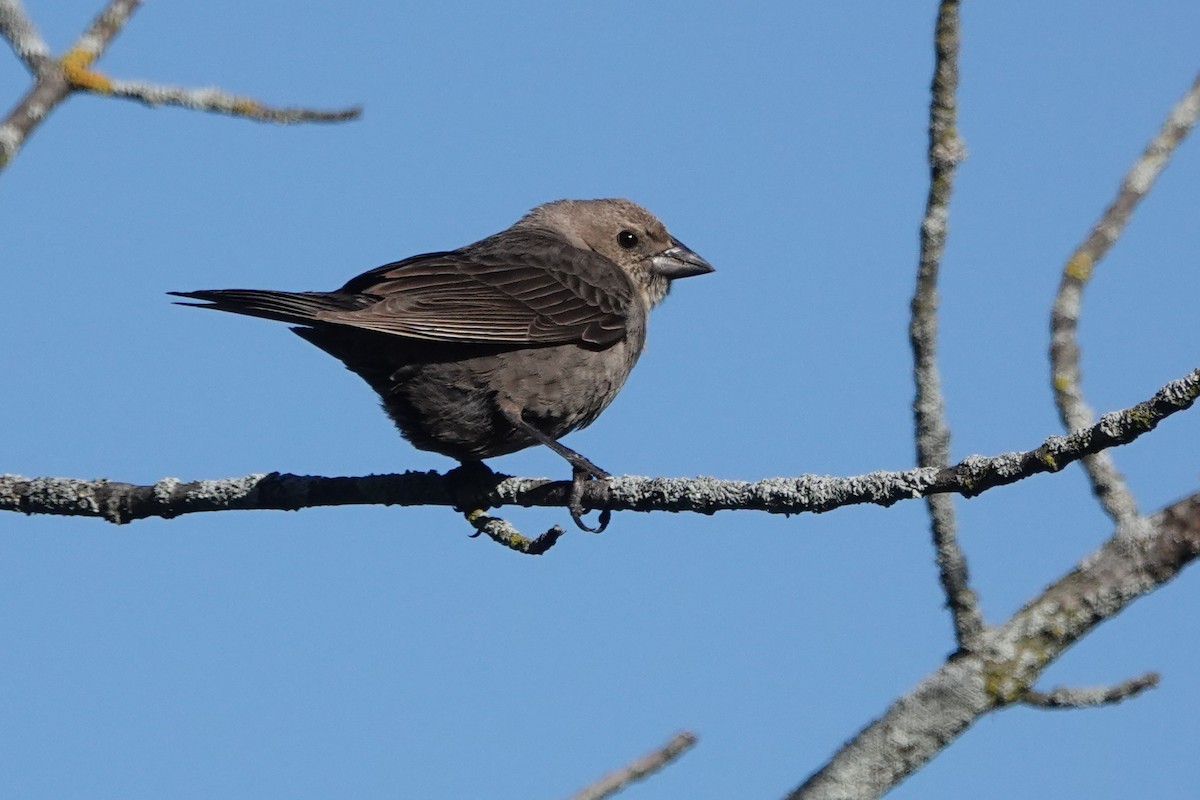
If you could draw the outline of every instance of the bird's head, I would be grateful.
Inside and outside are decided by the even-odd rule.
[[[518,224],[550,230],[576,247],[593,251],[609,259],[622,268],[642,295],[648,309],[666,297],[672,280],[712,272],[714,267],[671,235],[661,221],[641,206],[624,199],[599,199],[595,200],[562,200],[537,206]]]

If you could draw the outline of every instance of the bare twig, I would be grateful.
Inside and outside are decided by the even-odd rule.
[[[1200,554],[1200,497],[1200,492],[1155,514],[1130,537],[1119,532],[1002,625],[984,631],[979,650],[951,658],[844,745],[831,760],[788,796],[789,800],[865,800],[878,797],[933,758],[984,714],[1025,699],[1040,674],[1075,642],[1141,596],[1171,581]]]
[[[10,162],[28,137],[54,109],[73,93],[82,92],[132,99],[151,105],[171,105],[241,117],[253,120],[282,123],[343,121],[356,118],[362,113],[358,107],[329,111],[301,108],[278,108],[213,88],[193,89],[160,85],[141,81],[116,80],[92,69],[94,62],[100,58],[142,0],[112,0],[62,58],[54,59],[17,0],[0,0],[0,35],[9,40],[17,54],[35,74],[36,81],[0,125],[0,170]]]
[[[692,732],[684,731],[677,734],[665,744],[618,770],[605,776],[572,796],[569,800],[603,800],[616,794],[631,784],[660,770],[679,757],[697,743],[697,738]]]
[[[550,549],[564,533],[563,527],[556,525],[537,537],[531,539],[521,534],[512,524],[501,518],[486,515],[482,510],[475,510],[465,514],[466,518],[477,531],[472,536],[486,535],[495,542],[523,554],[530,555],[541,555]]]
[[[50,57],[49,48],[26,13],[18,0],[0,0],[0,36],[10,43],[14,51],[32,73],[36,75],[41,73]]]
[[[96,17],[64,57],[64,61],[75,59],[83,61],[85,67],[100,57],[123,28],[132,14],[142,4],[142,0],[111,0],[108,4]]]
[[[1050,437],[1034,450],[984,457],[972,456],[949,468],[924,467],[902,472],[877,472],[845,478],[812,475],[750,482],[707,478],[679,479],[626,476],[586,483],[581,504],[588,509],[714,513],[725,510],[755,510],[784,514],[828,511],[843,506],[861,504],[891,505],[896,502],[945,492],[970,496],[1044,472],[1055,472],[1086,455],[1135,440],[1170,415],[1190,407],[1200,395],[1199,369],[1165,386],[1149,400],[1125,410],[1106,415],[1094,426],[1066,436]],[[492,475],[473,485],[433,472],[394,475],[329,478],[274,474],[187,483],[168,477],[151,486],[62,478],[26,478],[0,475],[0,510],[45,514],[100,517],[114,523],[208,511],[263,509],[293,510],[306,507],[360,504],[435,505],[471,509],[509,505],[565,507],[570,499],[571,482]]]
[[[214,87],[202,88],[192,88],[168,86],[136,81],[111,80],[103,93],[116,97],[135,100],[151,106],[165,105],[223,114],[271,123],[290,124],[305,122],[336,122],[352,120],[360,116],[362,111],[361,107],[330,110],[323,110],[295,107],[283,108],[267,106],[251,98],[235,95]]]
[[[1116,704],[1136,696],[1146,690],[1157,686],[1161,678],[1157,673],[1151,672],[1115,685],[1107,687],[1081,688],[1057,687],[1048,692],[1031,690],[1020,700],[1027,705],[1050,709],[1074,709]]]
[[[955,171],[965,152],[956,127],[956,96],[958,81],[959,17],[957,0],[944,0],[939,7],[935,38],[936,55],[930,111],[928,158],[930,166],[930,185],[925,213],[920,230],[920,257],[914,297],[911,302],[910,341],[914,356],[914,379],[917,390],[913,405],[918,466],[945,467],[950,460],[950,431],[946,418],[937,364],[938,300],[938,274],[947,236],[949,205]],[[984,627],[975,592],[970,588],[967,563],[956,536],[956,522],[953,500],[949,495],[933,495],[926,498],[940,579],[953,620],[956,639],[960,649],[970,650]]]
[[[1145,196],[1177,147],[1194,125],[1200,112],[1200,77],[1199,73],[1190,89],[1171,111],[1161,128],[1123,179],[1116,197],[1084,240],[1066,262],[1051,315],[1051,340],[1050,355],[1054,395],[1060,418],[1068,431],[1092,424],[1093,413],[1084,399],[1081,388],[1080,350],[1077,333],[1083,290],[1095,267],[1120,236],[1140,200]],[[1095,495],[1108,515],[1120,525],[1129,526],[1138,519],[1137,503],[1109,454],[1102,453],[1084,458],[1083,463]]]

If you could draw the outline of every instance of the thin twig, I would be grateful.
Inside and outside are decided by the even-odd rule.
[[[565,532],[561,526],[555,525],[542,534],[532,539],[523,535],[509,522],[501,518],[487,515],[480,509],[465,514],[466,519],[477,531],[472,536],[486,535],[495,542],[525,555],[541,555],[548,551]]]
[[[79,53],[87,57],[89,63],[100,57],[123,28],[132,14],[142,4],[142,0],[110,0],[109,4],[98,14],[68,52],[68,56],[72,53]]]
[[[1064,426],[1070,431],[1092,424],[1093,412],[1084,399],[1081,387],[1080,348],[1077,337],[1083,290],[1097,265],[1120,236],[1139,202],[1148,192],[1175,150],[1194,125],[1200,112],[1200,77],[1199,73],[1189,90],[1170,112],[1159,131],[1124,177],[1116,196],[1088,235],[1066,262],[1052,311],[1050,357],[1055,403]],[[1095,495],[1108,515],[1119,525],[1129,527],[1138,519],[1137,503],[1109,454],[1101,453],[1084,459],[1083,464]]]
[[[1031,706],[1049,709],[1069,709],[1090,708],[1106,705],[1113,705],[1134,697],[1146,690],[1158,686],[1161,677],[1153,671],[1113,686],[1086,688],[1057,687],[1048,692],[1030,690],[1020,701]]]
[[[50,49],[26,13],[18,0],[0,0],[0,36],[9,42],[16,54],[31,72],[36,75],[41,73],[50,57]]]
[[[915,399],[913,405],[918,466],[945,467],[950,460],[950,431],[946,418],[937,362],[938,302],[938,275],[946,241],[950,200],[956,167],[966,154],[956,127],[958,73],[959,19],[957,0],[944,0],[939,7],[935,37],[936,59],[931,91],[928,157],[930,168],[930,184],[925,212],[920,231],[920,257],[914,296],[911,302],[910,341],[914,356]],[[970,587],[967,562],[956,536],[956,520],[952,496],[934,495],[926,498],[940,581],[952,616],[958,648],[970,651],[984,627],[976,595]]]
[[[949,468],[921,467],[902,472],[877,472],[845,478],[809,475],[751,482],[710,478],[648,478],[624,476],[585,484],[581,505],[586,509],[712,513],[727,510],[756,510],[779,514],[818,513],[849,505],[868,504],[887,506],[896,502],[945,492],[970,496],[1038,474],[1058,471],[1086,455],[1127,443],[1156,427],[1164,418],[1190,407],[1200,395],[1199,368],[1182,379],[1168,383],[1149,400],[1119,412],[1105,415],[1096,425],[1066,436],[1051,436],[1035,449],[990,457],[972,456]],[[307,507],[366,504],[435,505],[471,509],[512,505],[566,508],[571,496],[571,482],[489,475],[472,484],[433,472],[359,477],[317,477],[274,474],[184,483],[171,477],[145,487],[94,479],[0,477],[0,511],[99,517],[115,523],[209,511],[264,509],[294,510]]]
[[[607,775],[572,796],[569,800],[603,800],[616,794],[631,784],[660,770],[679,757],[697,743],[697,737],[692,732],[684,731],[677,734],[664,745],[632,762],[621,769]]]
[[[338,122],[356,119],[362,112],[361,107],[325,110],[296,107],[271,107],[251,98],[235,95],[215,87],[193,88],[161,85],[140,81],[111,80],[104,89],[103,94],[138,101],[151,106],[173,106],[240,117],[257,121],[285,124],[308,122]]]

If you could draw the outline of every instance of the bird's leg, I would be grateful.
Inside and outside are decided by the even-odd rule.
[[[514,426],[540,443],[545,445],[568,461],[576,473],[583,473],[585,477],[600,479],[610,478],[611,474],[597,466],[584,456],[562,444],[526,421],[518,415],[515,419],[510,419]]]
[[[611,512],[608,508],[601,510],[598,526],[594,528],[583,522],[582,494],[584,486],[589,479],[600,480],[610,478],[611,474],[597,466],[584,456],[560,443],[523,419],[519,412],[505,414],[506,418],[515,427],[538,442],[545,445],[568,461],[572,467],[572,483],[568,503],[568,509],[575,524],[581,529],[588,532],[599,533],[605,530],[611,518]]]

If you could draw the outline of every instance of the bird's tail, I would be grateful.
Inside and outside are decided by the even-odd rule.
[[[321,312],[354,310],[361,307],[368,298],[338,293],[298,293],[262,290],[228,289],[224,290],[205,290],[190,292],[169,292],[170,295],[203,301],[199,303],[177,303],[186,306],[211,309],[259,317],[302,325],[309,325],[320,320]]]

